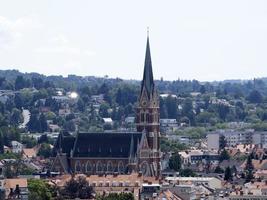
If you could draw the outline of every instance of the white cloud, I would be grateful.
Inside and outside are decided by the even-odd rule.
[[[10,47],[8,46],[13,45],[17,42],[22,39],[23,35],[24,36],[33,30],[40,29],[42,28],[42,24],[40,23],[32,17],[22,17],[15,20],[11,20],[2,16],[0,16],[0,44],[1,44],[0,48],[3,47]]]

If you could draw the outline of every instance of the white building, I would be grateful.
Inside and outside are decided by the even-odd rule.
[[[14,153],[21,153],[23,149],[23,144],[20,143],[16,141],[11,141],[12,151]]]
[[[165,133],[165,134],[172,133],[176,130],[177,130],[179,126],[176,119],[160,119],[160,125],[161,131]]]
[[[265,148],[267,147],[267,132],[255,132],[252,137],[253,144],[258,145],[262,145],[264,149]]]
[[[230,129],[232,130],[219,130],[208,134],[207,136],[208,148],[209,150],[214,149],[218,149],[220,144],[220,136],[224,136],[225,140],[226,140],[226,144],[228,147],[235,146],[241,144],[253,144],[253,136],[255,133],[253,129],[249,129],[242,131],[237,131]],[[255,140],[259,140],[258,137],[255,137]]]
[[[208,150],[218,150],[220,146],[219,142],[220,136],[220,134],[219,133],[215,133],[213,134],[208,134],[207,136],[207,140]]]

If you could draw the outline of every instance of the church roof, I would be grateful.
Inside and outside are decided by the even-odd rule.
[[[60,134],[55,144],[53,151],[53,155],[56,156],[57,152],[65,153],[68,157],[73,151],[73,157],[107,157],[128,158],[136,154],[139,142],[141,141],[142,133],[134,132],[117,133],[111,132],[113,133],[109,133],[103,132],[105,133],[79,133],[75,136],[70,135],[66,136],[62,134]]]
[[[54,145],[54,147],[52,151],[52,155],[55,157],[56,156],[58,152],[65,153],[68,155],[66,156],[70,156],[71,148],[72,150],[75,141],[75,137],[65,132],[66,133],[60,133]]]
[[[144,67],[143,80],[142,79],[141,91],[142,89],[141,93],[144,91],[142,90],[146,90],[147,93],[149,98],[152,96],[154,89],[154,83],[153,74],[151,58],[150,49],[149,41],[149,37],[147,37],[146,51]]]
[[[131,154],[135,154],[137,150],[137,145],[141,138],[142,133],[79,133],[76,138],[75,145],[74,143],[73,157],[119,157],[128,158]],[[131,140],[133,140],[134,145],[131,144]],[[131,146],[132,146],[132,151],[135,152],[131,152]]]

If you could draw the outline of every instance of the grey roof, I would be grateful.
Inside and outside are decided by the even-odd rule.
[[[142,133],[78,133],[73,149],[73,157],[120,157],[127,158],[136,154],[138,144],[141,139]]]
[[[144,67],[144,71],[141,89],[142,90],[141,92],[145,89],[147,91],[148,97],[149,99],[152,95],[154,90],[154,83],[152,67],[151,56],[150,52],[149,37],[147,39],[146,51]]]
[[[73,157],[111,157],[132,158],[137,154],[138,145],[141,141],[142,137],[142,133],[136,132],[131,132],[119,133],[115,132],[109,133],[103,132],[105,133],[79,133],[75,136],[60,134],[56,143],[53,150],[53,155],[56,156],[58,152],[64,153],[68,156],[71,156],[71,150],[73,153]]]

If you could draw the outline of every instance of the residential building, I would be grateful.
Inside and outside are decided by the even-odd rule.
[[[202,185],[208,187],[212,189],[218,189],[222,188],[222,181],[219,179],[215,177],[167,177],[166,176],[165,181],[171,184],[186,185],[192,184],[195,185]]]
[[[11,146],[13,154],[14,153],[21,153],[23,149],[23,144],[19,143],[21,142],[15,141],[11,141]]]

